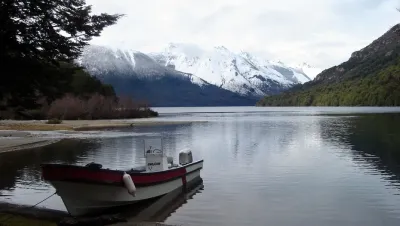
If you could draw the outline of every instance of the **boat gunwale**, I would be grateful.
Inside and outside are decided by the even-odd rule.
[[[109,183],[101,181],[93,181],[81,179],[63,179],[61,180],[50,180],[48,181],[68,182],[73,183],[92,184],[102,185],[109,186],[115,186],[122,187],[124,186],[123,182],[113,182]],[[143,187],[147,187],[161,184],[169,182],[175,180],[179,179],[183,176],[187,176],[192,174],[202,169],[202,167],[201,167],[186,173],[179,176],[173,177],[166,180],[165,180],[154,182],[139,184],[135,184],[135,187],[141,188]]]
[[[71,165],[67,164],[41,164],[45,167],[52,168],[52,167],[57,168],[67,168],[82,169],[87,170],[93,172],[99,172],[99,171],[116,173],[122,175],[126,172],[128,174],[132,177],[139,176],[137,177],[148,176],[155,176],[159,174],[163,174],[172,172],[184,169],[185,172],[180,175],[174,176],[170,178],[166,179],[158,180],[150,182],[143,182],[135,183],[135,187],[146,187],[164,183],[181,178],[182,177],[198,171],[202,169],[203,167],[196,168],[194,171],[186,172],[186,168],[191,166],[197,164],[204,162],[204,160],[199,160],[186,165],[185,165],[163,171],[138,173],[136,172],[129,173],[129,171],[118,170],[102,169],[95,169],[84,166]],[[59,181],[76,183],[97,184],[102,185],[119,186],[123,186],[122,176],[121,181],[116,181],[110,182],[102,180],[93,180],[82,178],[73,179],[75,178],[50,179],[44,179],[47,181]]]
[[[161,171],[151,172],[145,172],[147,171],[141,172],[134,172],[134,169],[131,173],[130,169],[126,171],[125,170],[111,169],[106,169],[102,168],[98,169],[94,168],[90,168],[86,166],[73,165],[69,164],[48,163],[45,163],[41,164],[41,168],[48,168],[46,167],[53,168],[75,168],[84,169],[90,171],[95,171],[112,172],[119,173],[123,174],[126,173],[132,176],[133,174],[134,176],[141,175],[149,175],[160,174],[168,172],[177,170],[182,168],[186,168],[190,166],[205,161],[202,159],[191,163],[170,169]]]

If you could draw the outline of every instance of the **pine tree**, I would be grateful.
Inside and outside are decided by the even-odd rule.
[[[113,24],[123,15],[119,14],[112,15],[104,13],[97,15],[91,14],[91,5],[86,5],[85,0],[0,0],[0,59],[2,63],[0,78],[0,105],[28,107],[34,107],[37,96],[45,96],[51,99],[62,94],[66,86],[71,80],[74,71],[80,68],[70,67],[62,67],[60,63],[71,63],[80,55],[83,48],[93,37],[98,36],[104,28]]]

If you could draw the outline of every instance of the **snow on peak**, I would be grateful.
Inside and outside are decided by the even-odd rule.
[[[119,48],[94,45],[90,45],[85,47],[80,57],[75,61],[80,65],[84,66],[87,70],[97,76],[127,76],[129,77],[134,76],[140,78],[155,79],[164,76],[172,76],[179,77],[183,79],[190,79],[195,84],[202,86],[209,83],[194,75],[190,75],[174,70],[174,68],[162,66],[153,58],[148,55],[138,51],[121,49]]]
[[[295,64],[291,66],[291,67],[295,69],[295,70],[305,74],[312,80],[320,73],[322,72],[322,69],[314,67],[309,64],[305,62],[299,64]]]
[[[248,52],[242,51],[238,53],[234,53],[224,46],[216,46],[208,50],[199,47],[193,44],[171,43],[160,53],[151,53],[151,56],[162,65],[172,67],[179,71],[195,75],[210,83],[240,94],[247,95],[263,95],[278,92],[295,84],[307,82],[311,79],[303,72],[292,68],[285,65],[281,62],[274,62],[263,59]]]
[[[222,46],[215,46],[214,48],[217,50],[228,52],[230,52],[226,47],[221,45]]]
[[[204,50],[197,46],[198,45],[179,43],[169,43],[167,47],[166,48],[165,47],[163,52],[172,54],[181,53],[185,53],[185,56],[189,58],[192,58],[201,54]]]
[[[85,47],[81,56],[76,60],[79,64],[85,66],[91,73],[109,76],[135,76],[145,78],[158,78],[161,76],[176,76],[189,78],[191,82],[201,86],[205,84],[212,84],[222,88],[242,95],[261,96],[278,93],[296,84],[308,82],[314,78],[321,70],[313,67],[305,63],[291,67],[280,61],[275,61],[267,60],[260,56],[244,51],[237,53],[231,51],[226,47],[222,45],[207,49],[205,49],[194,44],[180,43],[170,43],[160,52],[146,54],[135,50],[92,45]]]
[[[89,71],[96,74],[101,73],[105,73],[113,71],[124,73],[132,71],[137,63],[135,57],[135,53],[131,51],[127,51],[119,49],[114,47],[114,48],[96,45],[87,45],[83,50],[81,56],[77,59],[77,63],[84,66]]]

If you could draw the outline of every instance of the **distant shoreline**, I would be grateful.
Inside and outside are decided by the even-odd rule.
[[[127,128],[137,126],[152,126],[161,125],[182,124],[186,124],[194,122],[192,121],[156,121],[148,120],[150,121],[132,120],[122,120],[118,119],[112,120],[106,120],[103,119],[99,120],[64,120],[59,124],[46,124],[47,120],[0,120],[0,130],[30,131],[55,131],[59,130],[76,131],[85,131],[106,129],[123,128]]]
[[[49,131],[84,131],[103,130],[134,127],[141,126],[175,125],[176,124],[189,124],[194,121],[143,121],[121,120],[66,120],[59,124],[46,124],[47,120],[30,120],[26,121],[22,120],[0,120],[0,154],[7,152],[31,149],[34,148],[42,147],[59,142],[64,139],[45,137],[38,137],[30,133],[29,131],[40,131],[44,132]]]

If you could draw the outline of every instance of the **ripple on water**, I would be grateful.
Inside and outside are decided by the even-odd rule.
[[[0,183],[1,200],[25,203],[34,203],[48,196],[54,189],[45,182],[41,181],[38,165],[42,162],[63,162],[83,164],[93,161],[101,163],[105,168],[124,168],[143,163],[143,152],[140,139],[144,136],[164,135],[167,152],[176,158],[180,149],[188,147],[192,149],[195,158],[205,158],[204,167],[201,173],[205,188],[173,212],[165,221],[171,224],[204,225],[277,225],[281,226],[304,225],[323,225],[330,226],[343,225],[366,226],[386,225],[390,226],[399,225],[400,220],[399,163],[396,150],[400,150],[400,145],[393,137],[400,119],[388,115],[377,117],[343,117],[339,115],[324,116],[307,110],[283,112],[276,108],[273,112],[189,113],[182,115],[173,113],[162,120],[200,120],[207,119],[208,123],[201,123],[124,129],[119,131],[91,132],[79,136],[87,141],[80,144],[68,146],[62,151],[51,149],[32,152],[29,158],[10,158],[14,165],[4,164],[4,160],[0,159],[0,169],[3,174]],[[54,197],[42,204],[57,209],[64,209],[60,197]],[[67,134],[58,133],[53,136],[78,136],[74,133]]]

